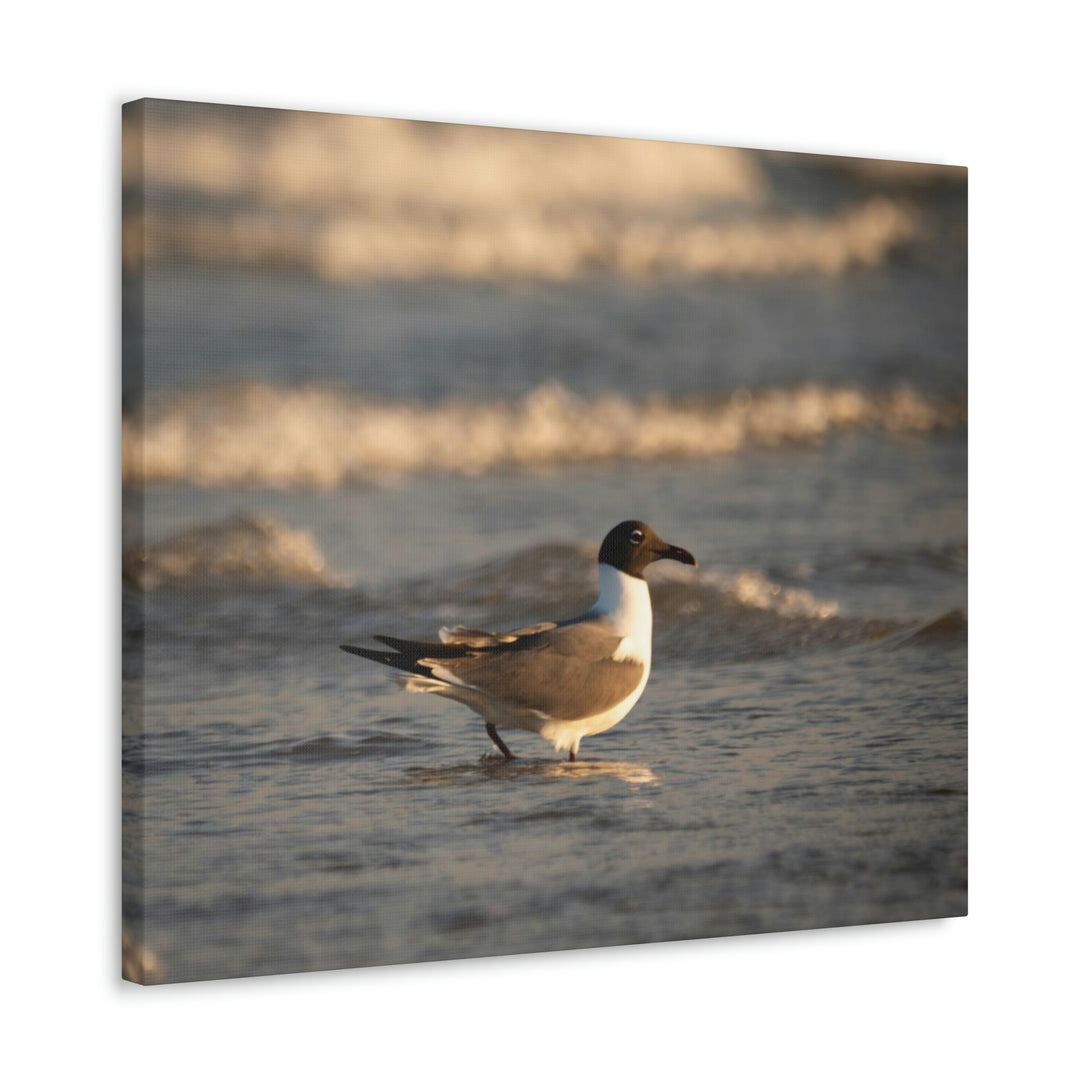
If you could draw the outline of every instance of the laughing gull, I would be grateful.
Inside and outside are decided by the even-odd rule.
[[[375,636],[393,652],[342,645],[344,651],[399,669],[405,690],[441,694],[467,706],[485,720],[487,734],[507,760],[515,757],[497,732],[500,726],[536,732],[575,762],[581,738],[611,729],[632,709],[644,690],[651,669],[652,607],[643,571],[654,561],[667,558],[696,567],[696,560],[687,550],[666,543],[644,522],[631,520],[620,523],[607,534],[599,550],[600,596],[586,613],[565,622],[547,622],[501,634],[459,626],[441,629],[439,643]]]

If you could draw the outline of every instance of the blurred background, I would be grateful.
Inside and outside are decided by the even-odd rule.
[[[248,481],[280,488],[365,482],[377,471],[473,471],[513,464],[713,457],[749,446],[811,441],[853,426],[911,432],[958,425],[965,391],[966,171],[960,168],[340,116],[155,101],[140,139],[133,113],[125,131],[124,268],[130,278],[146,273],[146,338],[128,334],[124,359],[130,413],[144,402],[142,439],[125,442],[125,477],[219,485]]]
[[[967,173],[955,167],[163,101],[126,106],[123,140],[125,779],[141,848],[129,851],[124,914],[158,978],[189,978],[956,914],[966,909]],[[476,721],[454,704],[398,699],[389,680],[335,649],[379,632],[431,637],[442,622],[506,627],[576,614],[594,594],[596,545],[610,525],[637,516],[697,556],[702,568],[656,567],[656,671],[636,713],[586,749],[612,767],[588,774],[573,803],[581,856],[610,867],[595,895],[580,892],[581,868],[564,849],[563,773],[454,770],[486,749]],[[507,843],[537,877],[507,883],[500,868]],[[514,784],[488,812],[474,787]],[[518,825],[512,841],[499,832],[508,804]],[[639,898],[613,917],[613,896]],[[545,745],[513,747],[543,760]]]

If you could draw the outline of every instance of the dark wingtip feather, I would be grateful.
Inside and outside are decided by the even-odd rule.
[[[416,664],[417,656],[407,656],[399,652],[391,652],[369,649],[348,645],[340,645],[339,648],[348,653],[401,670],[415,673],[422,672],[422,668]]]

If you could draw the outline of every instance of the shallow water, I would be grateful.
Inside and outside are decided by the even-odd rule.
[[[145,809],[145,923],[149,945],[173,980],[540,950],[963,914],[966,909],[966,752],[963,642],[954,636],[942,645],[895,640],[692,668],[659,644],[654,678],[640,706],[613,733],[585,742],[581,763],[556,762],[546,746],[525,732],[506,734],[522,761],[479,760],[487,741],[479,723],[462,710],[401,702],[341,655],[272,656],[245,668],[259,689],[245,693],[242,673],[212,679],[223,690],[192,700],[147,703],[147,735],[128,753],[143,764],[126,772],[130,795],[141,795]]]

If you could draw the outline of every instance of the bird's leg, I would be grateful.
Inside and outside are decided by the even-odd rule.
[[[499,735],[494,724],[488,722],[485,726],[488,735],[507,760],[513,759],[515,755],[511,752],[505,743]]]
[[[575,750],[570,750],[569,755],[568,762],[577,762],[577,755]]]

